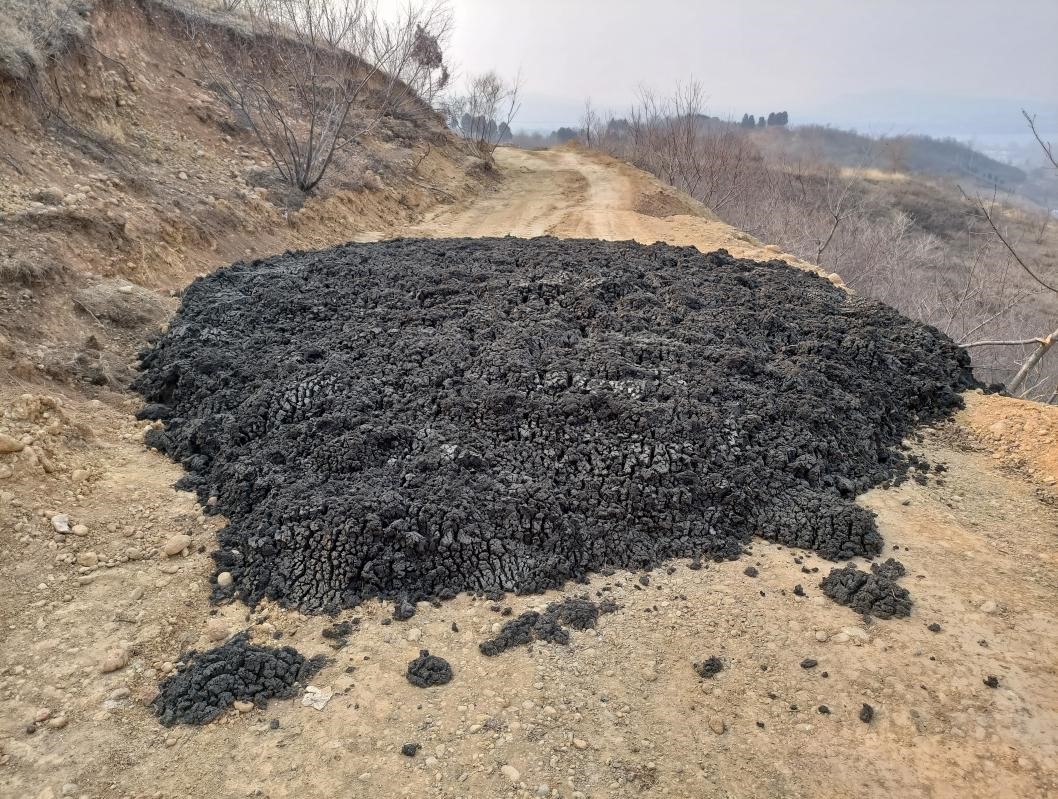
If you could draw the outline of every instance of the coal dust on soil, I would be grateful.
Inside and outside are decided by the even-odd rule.
[[[308,660],[291,647],[273,648],[250,644],[245,633],[241,633],[222,645],[202,652],[190,651],[183,656],[184,665],[174,674],[163,681],[151,706],[163,725],[170,726],[178,723],[205,724],[219,716],[236,701],[250,702],[259,707],[264,707],[270,698],[289,698],[325,664],[322,656]]]
[[[594,628],[600,615],[616,612],[618,605],[611,600],[604,600],[597,604],[585,598],[575,597],[549,604],[544,612],[530,611],[521,614],[515,619],[503,625],[496,637],[483,642],[478,646],[481,653],[490,657],[498,655],[511,648],[527,645],[536,640],[565,645],[569,643],[568,626],[578,631]]]
[[[974,385],[967,354],[938,331],[781,262],[760,263],[679,247],[598,240],[507,239],[394,240],[238,263],[189,285],[169,330],[144,356],[137,386],[164,427],[148,440],[185,466],[184,484],[230,520],[215,556],[218,572],[231,572],[232,584],[214,588],[218,600],[236,594],[253,605],[265,596],[311,613],[353,606],[374,595],[410,602],[470,592],[537,592],[607,568],[646,570],[675,557],[735,559],[754,534],[833,559],[876,555],[882,546],[872,513],[853,502],[868,487],[903,479],[908,464],[900,443],[918,423],[943,418],[960,405],[959,391]]]

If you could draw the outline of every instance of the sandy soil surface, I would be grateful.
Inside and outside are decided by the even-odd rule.
[[[794,797],[798,796],[1043,797],[1058,795],[1058,474],[1058,409],[975,394],[953,422],[924,430],[914,449],[949,470],[938,479],[872,492],[860,500],[878,513],[887,552],[905,563],[915,606],[910,619],[869,622],[822,597],[817,584],[831,566],[814,556],[759,542],[748,559],[692,571],[681,561],[648,575],[620,573],[560,592],[493,602],[462,597],[385,626],[393,607],[375,603],[340,615],[361,620],[346,647],[334,651],[320,632],[334,620],[297,615],[273,606],[209,605],[210,552],[221,519],[202,516],[193,496],[172,490],[181,469],[142,445],[143,423],[133,421],[137,398],[114,393],[96,401],[27,384],[0,387],[0,627],[0,795],[7,797],[110,796],[423,797]],[[396,235],[554,235],[666,241],[761,258],[778,257],[777,249],[752,240],[632,168],[572,150],[538,153],[504,150],[498,156],[505,179],[485,197],[440,212],[414,228],[360,232],[362,238]],[[188,646],[202,648],[245,628],[261,643],[290,643],[307,655],[326,653],[334,659],[313,681],[334,695],[321,711],[293,699],[225,717],[204,728],[162,728],[146,706],[163,676]],[[622,607],[563,647],[541,644],[485,659],[477,650],[509,606],[515,613],[578,593],[613,597]],[[424,647],[452,662],[456,678],[444,687],[420,690],[404,680],[405,665]],[[718,655],[726,668],[712,679],[700,679],[691,664]],[[191,536],[186,552],[167,558],[159,549],[178,533]],[[51,521],[56,514],[68,514],[71,532],[58,536]],[[400,754],[406,741],[423,747],[413,759]],[[858,719],[864,702],[875,708],[869,725]]]

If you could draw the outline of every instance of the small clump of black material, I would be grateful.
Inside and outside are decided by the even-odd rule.
[[[699,676],[704,679],[713,677],[724,669],[723,663],[719,657],[715,656],[711,656],[702,662],[693,664],[694,669]]]
[[[416,742],[408,742],[403,744],[401,751],[402,755],[409,757],[414,757],[418,752],[420,748],[420,744]]]
[[[994,675],[988,675],[983,681],[987,687],[995,689],[999,687],[1000,683],[998,677]]]
[[[348,643],[349,637],[359,624],[359,619],[354,620],[348,620],[340,622],[323,629],[321,633],[322,637],[329,640],[333,649],[337,650],[345,647]]]
[[[452,669],[448,661],[440,657],[432,655],[424,648],[417,657],[408,664],[407,677],[408,681],[415,686],[423,688],[446,684],[451,681],[453,674]]]
[[[797,597],[802,597],[806,596],[805,592],[801,584],[796,584],[793,590],[794,595],[799,596]]]
[[[818,665],[818,661],[814,659],[810,658],[806,658],[800,662],[800,666],[804,669],[812,669]]]
[[[528,611],[509,622],[505,623],[496,637],[483,642],[478,646],[483,655],[492,657],[514,647],[527,645],[536,639],[567,646],[569,641],[568,627],[578,630],[594,628],[600,615],[614,612],[619,608],[613,600],[605,599],[597,604],[584,597],[573,597],[549,604],[544,612]]]
[[[831,712],[828,706],[824,705],[819,705],[817,709],[818,713],[822,715],[830,715]]]
[[[872,720],[874,716],[874,708],[869,704],[865,703],[864,702],[858,715],[859,719],[864,723],[869,724]]]
[[[927,629],[934,633],[938,633],[942,631],[942,628],[940,624],[935,622],[928,625]]]
[[[842,605],[847,606],[859,613],[884,619],[896,617],[906,617],[911,613],[912,602],[909,592],[894,581],[907,573],[900,562],[891,558],[882,564],[873,564],[870,574],[861,570],[851,563],[841,569],[835,568],[821,581],[820,587],[825,595]]]
[[[149,442],[185,466],[187,487],[229,520],[213,559],[234,578],[234,593],[252,605],[266,598],[313,613],[354,606],[370,598],[444,599],[462,592],[539,592],[614,566],[645,572],[673,558],[737,559],[754,535],[834,559],[877,555],[883,545],[872,513],[854,502],[859,493],[906,473],[909,461],[900,446],[917,424],[945,418],[961,405],[960,391],[975,385],[967,353],[940,332],[783,262],[758,262],[662,244],[511,238],[407,240],[342,246],[234,264],[190,284],[166,333],[143,354],[136,389],[171,417]]]
[[[304,683],[325,664],[324,657],[307,659],[291,647],[273,648],[249,644],[246,633],[240,633],[222,645],[202,652],[190,651],[181,658],[185,665],[161,683],[159,693],[150,705],[164,726],[180,723],[200,725],[212,721],[236,701],[249,701],[262,708],[270,698],[287,698],[294,695]]]
[[[744,569],[744,575],[751,577],[757,577],[759,574],[758,569],[752,566],[749,566]]]

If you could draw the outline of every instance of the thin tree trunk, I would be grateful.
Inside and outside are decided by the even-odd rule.
[[[1012,394],[1018,390],[1027,377],[1029,373],[1040,361],[1047,352],[1058,340],[1058,329],[1057,329],[1039,343],[1037,348],[1021,368],[1007,387],[1008,392]]]

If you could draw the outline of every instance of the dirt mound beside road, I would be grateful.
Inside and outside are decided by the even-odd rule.
[[[918,421],[944,417],[961,403],[957,391],[973,385],[965,353],[936,331],[778,262],[760,263],[684,248],[590,241],[486,239],[482,240],[398,240],[241,263],[192,284],[168,333],[144,358],[139,388],[150,402],[170,407],[171,420],[148,440],[186,466],[190,484],[230,519],[215,560],[235,581],[216,594],[238,593],[252,604],[268,597],[310,612],[355,605],[369,597],[446,598],[461,592],[541,591],[607,567],[645,569],[673,557],[737,558],[754,534],[833,559],[877,555],[882,545],[871,514],[852,500],[865,489],[901,476],[907,466],[898,446]]]

